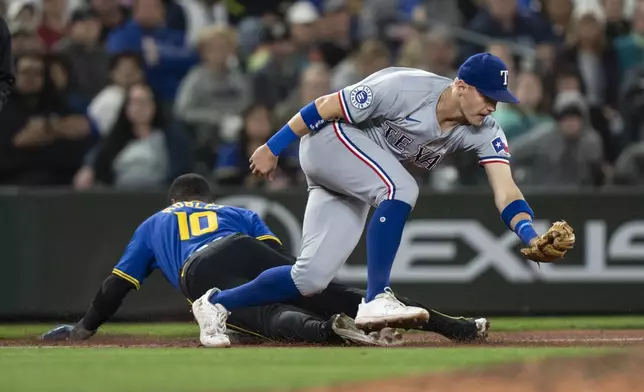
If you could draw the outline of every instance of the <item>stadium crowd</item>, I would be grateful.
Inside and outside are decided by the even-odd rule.
[[[4,0],[3,12],[11,33],[16,85],[7,105],[0,113],[0,185],[39,186],[70,186],[80,191],[98,187],[148,189],[164,186],[175,176],[191,170],[207,175],[219,184],[274,189],[305,186],[298,163],[297,144],[281,158],[277,180],[268,183],[249,175],[248,157],[302,107],[315,98],[357,82],[369,74],[388,66],[415,67],[453,78],[462,59],[476,52],[487,51],[501,57],[510,69],[510,88],[520,97],[520,105],[499,105],[493,115],[507,134],[517,183],[526,185],[576,188],[644,185],[644,0],[296,0]],[[446,160],[430,173],[409,167],[421,184],[439,190],[485,184],[484,171],[477,169],[476,154],[459,154]]]

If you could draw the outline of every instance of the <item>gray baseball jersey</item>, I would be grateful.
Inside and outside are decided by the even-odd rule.
[[[441,94],[453,81],[425,71],[406,68],[388,68],[338,92],[344,115],[344,122],[336,121],[313,133],[308,134],[300,140],[300,163],[309,183],[310,191],[304,219],[301,252],[292,270],[293,280],[302,294],[309,295],[323,290],[352,252],[362,235],[370,206],[377,206],[384,200],[398,199],[414,207],[419,191],[417,183],[399,161],[406,160],[430,170],[438,164],[445,155],[460,150],[473,150],[478,154],[480,163],[499,162],[507,163],[510,156],[504,134],[489,115],[481,127],[465,125],[458,126],[448,132],[441,133],[436,117],[436,105]]]
[[[436,166],[444,156],[459,150],[473,150],[478,154],[481,165],[487,162],[507,162],[510,156],[505,135],[492,117],[488,116],[481,127],[469,125],[459,125],[449,132],[441,133],[436,116],[436,105],[441,94],[453,80],[422,70],[398,67],[391,67],[375,73],[358,83],[340,90],[339,94],[345,121],[355,125],[364,132],[381,147],[390,151],[400,160],[405,160],[429,170]]]

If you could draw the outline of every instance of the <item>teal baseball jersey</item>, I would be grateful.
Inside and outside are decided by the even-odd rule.
[[[180,272],[184,263],[192,253],[212,241],[230,234],[241,233],[254,237],[260,240],[271,239],[279,241],[259,216],[254,212],[246,209],[196,201],[176,203],[156,213],[143,222],[134,233],[120,260],[113,270],[114,274],[130,282],[139,290],[142,281],[155,269],[159,269],[170,283],[179,290],[180,287]]]

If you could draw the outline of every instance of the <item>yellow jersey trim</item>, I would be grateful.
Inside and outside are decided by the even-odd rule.
[[[275,236],[271,235],[263,235],[255,238],[261,241],[271,239],[277,242],[281,245],[283,246],[282,242]]]
[[[128,274],[122,271],[115,268],[112,271],[113,274],[133,284],[138,291],[140,288],[140,282],[136,279]]]

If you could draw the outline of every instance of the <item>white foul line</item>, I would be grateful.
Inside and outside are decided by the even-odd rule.
[[[598,338],[561,338],[553,339],[543,338],[524,340],[517,340],[514,342],[518,342],[551,343],[563,343],[586,342],[631,342],[644,341],[644,337],[634,338]],[[508,341],[497,341],[501,343],[513,341],[512,340]]]

